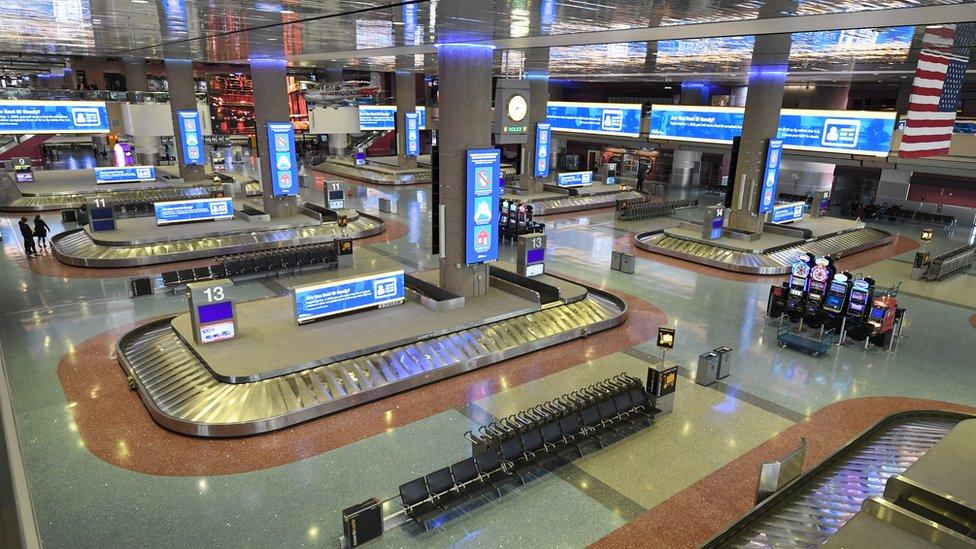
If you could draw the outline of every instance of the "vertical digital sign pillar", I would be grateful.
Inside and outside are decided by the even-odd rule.
[[[759,189],[760,195],[758,203],[758,213],[763,214],[772,211],[775,204],[784,140],[782,139],[768,139],[766,150],[762,185]]]
[[[496,261],[498,256],[498,204],[500,196],[499,176],[500,172],[500,151],[496,149],[473,149],[466,152],[467,209],[466,228],[466,264],[473,265]]]
[[[538,123],[536,129],[536,146],[534,168],[534,176],[538,178],[548,178],[550,171],[551,139],[551,125],[547,123]]]
[[[294,141],[294,128],[290,122],[268,122],[267,126],[269,149],[271,153],[270,164],[270,170],[272,181],[272,190],[274,197],[298,195],[298,171]]]
[[[181,162],[183,166],[200,165],[205,165],[205,156],[204,151],[200,117],[198,111],[194,110],[182,110],[178,112],[179,133],[181,144],[181,150],[182,154]]]
[[[405,140],[405,145],[404,154],[408,157],[419,157],[420,151],[419,116],[417,112],[404,114]]]
[[[188,298],[192,326],[195,342],[200,345],[218,342],[235,338],[238,334],[233,295],[233,281],[229,279],[214,280],[187,284]]]

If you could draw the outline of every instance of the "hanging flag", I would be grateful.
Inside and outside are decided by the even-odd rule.
[[[919,57],[908,108],[907,119],[899,150],[899,156],[903,158],[916,158],[948,154],[963,81],[969,60],[970,50],[976,30],[976,24],[966,23],[957,25],[940,25],[926,28]]]

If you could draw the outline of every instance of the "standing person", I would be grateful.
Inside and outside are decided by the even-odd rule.
[[[646,162],[640,161],[637,170],[637,175],[636,190],[642,193],[645,179],[648,172],[648,166]]]
[[[37,244],[41,246],[46,251],[48,247],[47,234],[50,229],[49,227],[39,214],[36,214],[34,221],[34,235],[37,240]]]
[[[24,247],[27,258],[30,258],[38,255],[35,246],[33,236],[33,232],[25,217],[22,216],[18,224],[24,240]]]

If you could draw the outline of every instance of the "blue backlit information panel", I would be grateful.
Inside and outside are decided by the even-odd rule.
[[[293,295],[296,319],[299,325],[339,314],[359,310],[397,305],[403,302],[405,297],[404,280],[404,272],[400,270],[294,288]]]
[[[417,112],[405,114],[405,156],[414,157],[419,156],[420,150],[420,144],[419,123],[420,115]]]
[[[377,131],[394,130],[397,110],[396,106],[386,105],[361,105],[358,107],[359,113],[359,123],[361,131]],[[419,129],[422,130],[426,129],[426,108],[422,106],[418,106],[415,111],[419,116]]]
[[[44,134],[67,133],[85,134],[109,132],[109,123],[105,102],[61,101],[35,101],[1,100],[0,105],[0,134]]]
[[[194,199],[154,203],[155,214],[157,225],[166,225],[191,222],[225,220],[234,218],[234,210],[232,198],[204,198],[202,199]]]
[[[290,196],[298,194],[298,170],[295,151],[294,128],[290,122],[267,122],[267,128],[269,145],[272,161],[270,168],[273,196]]]
[[[94,168],[95,184],[104,184],[130,182],[147,182],[156,180],[155,166],[128,166],[126,167],[98,167]]]
[[[536,130],[536,152],[534,170],[534,176],[538,178],[541,177],[548,177],[550,172],[551,133],[551,124],[547,123],[538,123]]]
[[[641,104],[586,103],[574,102],[558,102],[552,101],[547,104],[547,121],[551,126],[552,130],[556,131],[630,137],[639,137],[641,121]]]
[[[562,187],[579,187],[592,185],[593,175],[593,171],[585,171],[581,172],[569,172],[559,173],[557,176],[557,186]]]
[[[203,138],[199,113],[195,110],[178,111],[179,132],[182,144],[182,162],[184,166],[195,165],[204,165],[205,161],[205,157],[203,147]]]
[[[775,205],[772,210],[771,223],[786,223],[801,220],[803,217],[805,202],[795,202]]]
[[[466,229],[466,264],[471,265],[498,260],[498,206],[500,194],[499,178],[500,174],[500,149],[473,149],[466,151],[467,214]]]
[[[783,139],[770,139],[768,143],[765,160],[764,174],[758,210],[759,213],[766,213],[772,210],[775,202],[779,174],[782,156],[782,151],[784,143]]]
[[[855,154],[884,157],[888,155],[895,124],[895,112],[787,109],[782,109],[776,137],[783,139],[785,148],[791,149]],[[667,105],[654,105],[651,115],[649,132],[652,137],[708,143],[731,143],[734,136],[741,134],[745,109],[737,107],[710,107]]]

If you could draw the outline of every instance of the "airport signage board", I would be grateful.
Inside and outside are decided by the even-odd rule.
[[[886,157],[889,152],[895,124],[896,112],[882,112],[834,110],[782,109],[776,137],[784,140],[784,148],[789,149]],[[741,134],[745,110],[740,107],[722,107],[667,105],[654,105],[651,111],[649,133],[651,137],[706,143],[730,144],[734,137]]]
[[[36,101],[0,100],[0,134],[96,134],[109,132],[109,122],[105,102],[65,101]]]
[[[466,151],[467,216],[466,227],[466,264],[471,265],[495,261],[498,257],[498,207],[501,189],[499,184],[501,151],[497,149],[472,149]]]
[[[352,311],[397,305],[403,302],[405,297],[404,278],[404,271],[398,270],[312,285],[295,287],[292,291],[296,320],[299,325]]]
[[[154,203],[155,215],[158,226],[190,222],[226,220],[234,218],[234,210],[232,198],[203,198],[201,199],[194,199]]]
[[[536,129],[536,151],[534,169],[534,176],[538,178],[544,178],[549,176],[550,170],[551,136],[551,124],[547,123],[538,123]]]
[[[293,196],[298,194],[298,170],[295,149],[294,128],[290,122],[268,122],[267,127],[270,157],[271,156],[270,172],[272,180],[272,192],[274,196]]]
[[[32,160],[28,157],[16,157],[12,159],[12,166],[15,176],[16,183],[21,183],[34,182],[35,179],[32,167]]]
[[[763,184],[760,190],[760,196],[758,213],[766,213],[772,210],[775,202],[779,174],[782,156],[782,151],[784,143],[784,139],[769,139],[766,151],[764,169]]]
[[[583,171],[579,172],[569,172],[559,173],[557,176],[557,186],[562,187],[580,187],[592,185],[593,175],[593,171]]]
[[[205,160],[201,122],[199,112],[195,110],[180,110],[177,114],[179,129],[179,133],[182,145],[182,162],[184,166],[197,165],[205,165]]]
[[[580,102],[564,102],[550,101],[547,105],[547,120],[553,131],[628,137],[640,137],[642,106],[639,104],[590,103]]]
[[[405,148],[404,155],[410,157],[415,157],[419,156],[420,150],[419,119],[419,114],[415,112],[413,113],[405,113],[405,119],[404,123],[405,129]]]
[[[771,222],[775,224],[787,223],[795,221],[802,220],[805,206],[805,202],[790,203],[780,204],[773,207]]]
[[[124,182],[148,182],[156,180],[155,166],[127,166],[125,167],[98,167],[94,168],[95,184],[123,183]]]
[[[396,105],[361,105],[358,107],[359,115],[359,125],[361,131],[377,131],[394,130],[397,110]],[[414,110],[419,116],[419,122],[418,129],[422,130],[426,129],[426,108],[423,106],[419,106]]]

